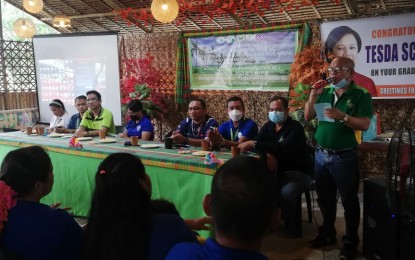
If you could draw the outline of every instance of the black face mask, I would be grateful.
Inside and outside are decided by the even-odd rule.
[[[136,115],[132,115],[131,114],[130,119],[136,121],[140,120],[140,117]]]

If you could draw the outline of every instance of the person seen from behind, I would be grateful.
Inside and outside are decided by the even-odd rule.
[[[36,146],[32,146],[11,151],[4,157],[0,170],[0,248],[7,257],[11,259],[81,259],[81,248],[83,236],[83,230],[73,218],[66,211],[40,203],[41,199],[51,191],[54,181],[53,167],[50,158],[43,148]]]
[[[92,260],[111,259],[139,259],[164,260],[168,252],[177,242],[193,242],[197,241],[195,236],[178,215],[156,213],[152,212],[150,199],[152,190],[150,180],[140,159],[129,153],[114,153],[105,158],[98,167],[95,177],[95,189],[93,193],[87,227],[85,236],[83,253],[84,259]]]
[[[256,158],[245,156],[240,156],[231,159],[219,168],[214,175],[211,187],[211,193],[206,196],[203,203],[203,207],[207,215],[211,215],[213,219],[215,234],[215,238],[208,238],[205,244],[193,243],[181,243],[176,245],[169,253],[166,259],[171,260],[182,259],[180,260],[193,259],[224,259],[228,260],[259,259],[268,259],[260,253],[261,242],[265,232],[273,220],[277,219],[279,215],[279,211],[277,207],[277,193],[272,181],[272,175],[264,164]]]

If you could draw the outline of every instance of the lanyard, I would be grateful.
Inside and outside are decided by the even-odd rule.
[[[199,127],[199,125],[194,126],[194,124],[193,119],[191,123],[191,128],[193,137],[197,138],[197,137],[201,136],[201,132],[203,127],[205,123],[206,122],[201,123]]]
[[[57,120],[55,120],[53,127],[56,127],[62,120],[62,118],[61,117],[57,117]]]
[[[235,132],[234,130],[233,132],[231,127],[230,130],[231,141],[235,141],[237,137],[238,129],[239,131],[239,126],[235,129]]]

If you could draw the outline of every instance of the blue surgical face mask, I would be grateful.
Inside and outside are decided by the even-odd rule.
[[[335,90],[341,89],[347,85],[348,83],[349,82],[345,79],[342,79],[341,81],[336,84],[330,83],[332,84],[330,84],[332,88],[337,89]]]
[[[280,123],[284,121],[285,119],[285,114],[284,112],[274,111],[270,111],[269,114],[269,120],[277,124],[278,123]]]

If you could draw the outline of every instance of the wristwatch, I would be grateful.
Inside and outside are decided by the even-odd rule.
[[[345,112],[343,119],[340,120],[340,122],[347,122],[349,118],[349,117]]]

